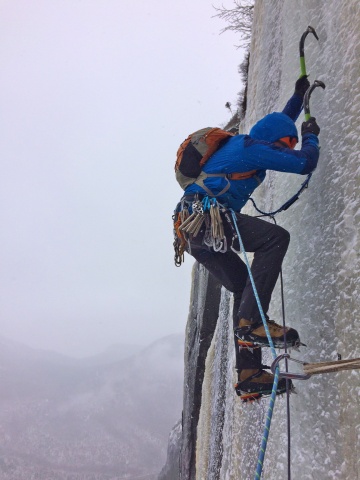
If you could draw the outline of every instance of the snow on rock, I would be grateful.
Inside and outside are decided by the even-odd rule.
[[[287,323],[296,328],[307,347],[292,353],[292,357],[311,362],[330,360],[360,357],[359,306],[360,271],[359,258],[359,207],[360,93],[360,31],[359,27],[360,1],[274,0],[270,2],[256,1],[251,49],[248,94],[248,110],[241,130],[247,132],[256,121],[269,112],[282,109],[293,90],[295,81],[299,74],[298,46],[301,35],[310,24],[319,34],[319,42],[310,34],[305,43],[306,64],[311,83],[316,79],[326,82],[326,90],[316,89],[311,98],[311,111],[320,125],[321,157],[309,187],[291,208],[277,216],[277,222],[291,233],[291,243],[283,266]],[[234,356],[231,329],[231,295],[223,289],[217,325],[206,359],[205,372],[198,375],[195,356],[186,366],[185,383],[202,384],[200,413],[191,425],[192,443],[182,444],[181,480],[234,480],[254,478],[258,452],[269,400],[253,405],[242,406],[234,391]],[[291,459],[292,479],[337,480],[358,479],[360,470],[360,411],[359,407],[360,379],[359,370],[312,376],[307,382],[295,381],[297,394],[291,395]],[[288,479],[287,463],[286,399],[277,398],[262,477],[271,480]],[[258,207],[273,211],[296,192],[305,178],[296,175],[271,172],[255,197]],[[193,300],[206,288],[206,273],[202,271],[194,280],[191,323],[193,330],[204,324],[204,309]],[[281,320],[280,290],[276,286],[269,314],[274,319]],[[193,417],[185,396],[183,418]],[[249,206],[245,213],[255,215],[253,208]],[[269,356],[264,355],[264,363],[271,361]],[[298,122],[299,130],[303,119],[302,115]],[[203,309],[196,314],[196,305]]]
[[[307,37],[305,47],[306,63],[311,82],[318,78],[326,83],[326,90],[316,89],[311,98],[311,112],[316,117],[321,128],[320,140],[321,150],[319,165],[311,180],[309,188],[292,208],[278,216],[277,222],[291,232],[291,243],[284,264],[284,275],[287,322],[298,330],[303,341],[309,346],[295,356],[310,362],[337,360],[337,352],[345,358],[360,357],[359,326],[359,171],[360,123],[358,114],[360,106],[360,72],[358,60],[360,52],[360,34],[358,26],[360,3],[351,1],[340,2],[268,2],[256,2],[254,40],[250,69],[248,110],[244,130],[248,129],[254,122],[274,107],[268,97],[276,98],[275,108],[281,109],[292,91],[298,69],[297,46],[302,32],[309,24],[315,28],[319,36],[319,43],[311,34]],[[338,479],[359,478],[359,445],[360,416],[359,409],[360,376],[358,371],[315,376],[307,382],[296,382],[298,394],[291,397],[292,451],[292,473],[294,478],[311,479]],[[286,462],[285,403],[278,402],[275,412],[264,470],[265,478],[274,479],[287,478]],[[256,199],[259,205],[272,209],[298,190],[302,179],[294,175],[273,173],[269,177],[271,193],[266,192],[266,188],[260,189]],[[271,77],[274,68],[281,71],[280,82],[269,91],[262,87],[264,71]],[[282,318],[279,291],[274,294],[271,310],[272,318]],[[272,36],[273,3],[281,25]],[[271,55],[272,44],[267,38],[275,35],[277,43],[282,45],[275,56]],[[303,120],[302,115],[298,123],[299,129]]]
[[[202,265],[195,264],[193,271],[193,285],[189,315],[186,329],[185,352],[184,393],[183,406],[181,452],[179,462],[182,479],[194,478],[196,469],[195,465],[196,433],[202,399],[202,386],[204,375],[206,358],[214,333],[218,316],[218,309],[220,298],[220,286]]]
[[[180,419],[175,425],[170,433],[169,437],[166,463],[158,476],[158,480],[177,480],[179,477],[179,463],[180,447],[182,431],[182,422]]]

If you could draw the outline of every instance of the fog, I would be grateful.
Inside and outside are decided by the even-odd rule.
[[[183,331],[189,303],[189,276],[193,260],[188,259],[181,269],[174,268],[171,214],[182,192],[174,180],[173,169],[177,147],[191,131],[210,125],[215,126],[229,120],[230,112],[224,108],[227,101],[234,103],[241,86],[237,68],[244,54],[235,48],[238,38],[232,33],[219,34],[225,26],[208,0],[167,2],[163,0],[151,2],[86,1],[4,0],[0,6],[0,58],[2,69],[0,80],[0,149],[2,153],[2,172],[0,180],[0,259],[0,327],[3,336],[37,348],[52,350],[78,357],[96,354],[114,344],[147,344],[166,335]]]

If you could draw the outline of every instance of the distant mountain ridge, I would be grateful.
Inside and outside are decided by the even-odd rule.
[[[112,363],[118,361],[135,354],[143,347],[139,345],[131,344],[113,344],[100,353],[78,358],[50,350],[38,349],[2,336],[0,334],[0,362],[3,354],[19,358],[43,358],[47,357],[48,361],[52,361],[57,363],[76,364],[80,363],[87,364],[93,364]]]
[[[2,461],[0,465],[0,479],[5,480],[28,480],[33,475],[42,480],[80,479],[87,480],[129,478],[145,474],[147,479],[156,478],[165,460],[168,434],[181,413],[183,381],[183,353],[184,335],[167,336],[136,352],[131,352],[131,346],[124,359],[116,352],[106,352],[97,358],[77,360],[49,352],[39,351],[0,338],[0,430],[3,440],[0,446]]]

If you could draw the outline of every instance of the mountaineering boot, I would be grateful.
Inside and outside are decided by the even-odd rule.
[[[236,394],[240,396],[242,401],[245,402],[259,399],[264,395],[270,395],[272,391],[274,380],[274,376],[262,369],[242,369],[238,375],[238,382],[235,386]],[[278,395],[282,394],[286,392],[286,378],[280,378],[278,382],[276,393]],[[288,380],[288,387],[290,392],[293,391],[293,385],[290,379]]]
[[[241,318],[238,327],[234,329],[234,334],[240,341],[239,343],[243,342],[250,344],[264,346],[269,346],[269,342],[264,327],[263,322],[252,323],[244,318]],[[299,347],[301,344],[298,333],[295,329],[287,327],[283,327],[277,324],[272,320],[267,320],[267,325],[275,348],[285,348],[285,335],[286,337],[286,347]]]

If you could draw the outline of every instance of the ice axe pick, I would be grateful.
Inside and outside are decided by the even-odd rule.
[[[300,67],[301,73],[300,77],[305,76],[307,75],[305,61],[305,57],[304,48],[305,40],[308,34],[311,33],[314,35],[317,40],[319,40],[319,38],[314,28],[310,26],[308,26],[305,32],[302,34],[299,45],[300,57]]]
[[[325,85],[323,81],[315,80],[313,84],[309,87],[304,96],[303,105],[304,105],[305,121],[309,120],[311,116],[310,111],[310,97],[315,88],[318,87],[325,89]]]

